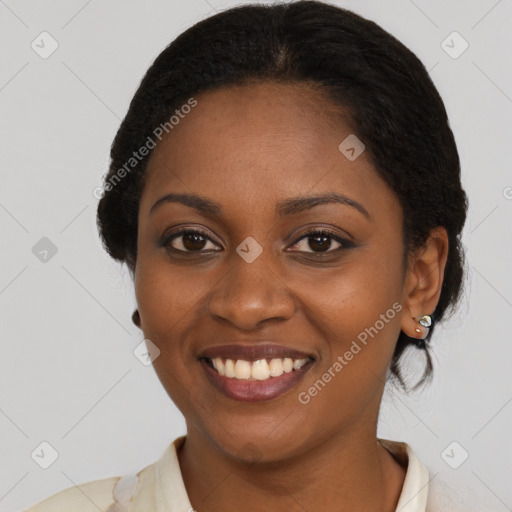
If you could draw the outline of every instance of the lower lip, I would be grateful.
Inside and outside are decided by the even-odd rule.
[[[241,401],[254,402],[268,401],[276,398],[282,395],[297,385],[310,368],[314,361],[309,361],[301,369],[285,373],[278,377],[271,377],[266,380],[250,380],[230,378],[221,375],[213,368],[209,365],[205,359],[201,359],[200,362],[210,382],[225,395],[230,398]]]

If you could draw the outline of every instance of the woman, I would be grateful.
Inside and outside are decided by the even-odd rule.
[[[465,265],[459,237],[466,218],[467,200],[461,185],[458,152],[441,98],[419,59],[378,25],[344,9],[312,1],[300,1],[286,5],[238,7],[204,20],[183,33],[160,54],[144,77],[112,145],[110,169],[98,209],[98,226],[106,249],[114,259],[126,263],[134,280],[138,308],[132,317],[147,339],[148,355],[167,393],[186,418],[187,434],[173,441],[160,460],[135,474],[95,481],[57,493],[29,511],[227,511],[241,510],[429,512],[454,510],[408,444],[377,438],[377,421],[384,386],[388,378],[406,387],[399,363],[405,350],[416,348],[426,358],[425,374],[417,376],[417,386],[428,382],[432,374],[429,346],[435,326],[459,300]]]

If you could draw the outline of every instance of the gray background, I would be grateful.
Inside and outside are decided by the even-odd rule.
[[[161,50],[180,32],[209,14],[244,2],[212,0],[160,1],[82,0],[42,2],[0,0],[0,176],[0,318],[0,511],[17,511],[74,484],[139,470],[158,459],[173,438],[185,432],[185,422],[160,385],[151,366],[145,366],[131,353],[143,338],[130,319],[135,304],[132,285],[126,269],[110,261],[100,245],[95,226],[96,198],[92,195],[107,168],[109,146],[142,75]],[[469,271],[467,296],[454,318],[434,335],[436,381],[428,390],[408,396],[389,388],[383,404],[379,437],[408,441],[435,476],[452,478],[472,489],[491,511],[512,510],[512,442],[510,438],[512,419],[511,325],[512,309],[512,184],[511,161],[512,70],[510,66],[512,1],[374,0],[336,2],[380,24],[416,53],[427,67],[445,102],[461,155],[464,185],[470,198],[470,210],[463,240],[468,252]],[[47,30],[60,46],[45,60],[31,48],[33,40],[41,52],[51,50],[51,40],[38,34]],[[39,444],[46,440],[58,453],[58,459],[45,470],[39,466],[50,452]],[[46,242],[39,241],[46,236],[58,250],[41,261]],[[453,59],[464,43],[453,36],[442,43],[455,30],[470,44],[465,52]],[[44,453],[36,464],[30,453]],[[418,358],[409,359],[413,370]]]

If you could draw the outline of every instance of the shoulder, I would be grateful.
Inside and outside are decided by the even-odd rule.
[[[382,439],[378,440],[406,470],[406,474],[396,511],[449,512],[481,512],[485,510],[489,512],[498,512],[488,506],[489,496],[483,492],[479,495],[471,483],[471,476],[461,470],[448,472],[444,470],[435,471],[422,463],[410,445],[406,443]],[[481,486],[477,486],[481,491],[485,491]]]
[[[463,512],[463,501],[457,490],[444,479],[442,475],[436,474],[432,478],[429,485],[429,490],[427,506],[427,512],[436,512],[446,510],[450,510]]]
[[[429,492],[426,512],[481,512],[484,510],[488,512],[497,512],[503,510],[502,505],[477,478],[468,471],[463,472],[460,468],[457,473],[444,471],[431,472],[432,476],[429,485]]]
[[[171,502],[180,504],[187,503],[188,499],[182,479],[176,454],[176,448],[182,445],[186,436],[180,436],[169,445],[160,459],[147,466],[136,474],[129,474],[99,480],[91,481],[65,489],[28,508],[22,512],[116,512],[146,510],[156,510],[158,502],[166,503]],[[162,485],[162,478],[167,485]]]
[[[121,477],[113,477],[100,480],[92,481],[68,488],[53,495],[24,511],[25,512],[69,512],[71,509],[74,512],[90,512],[107,511],[110,506],[114,503],[113,491]]]

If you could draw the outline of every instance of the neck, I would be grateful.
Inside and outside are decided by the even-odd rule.
[[[290,512],[303,512],[307,510],[321,510],[325,512],[357,511],[364,512],[395,512],[406,472],[377,441],[375,429],[363,436],[359,428],[335,435],[301,455],[281,461],[249,463],[237,460],[222,452],[209,440],[192,427],[188,429],[187,440],[178,454],[182,475],[192,506],[199,512],[211,510],[258,512],[265,510],[286,510]]]

